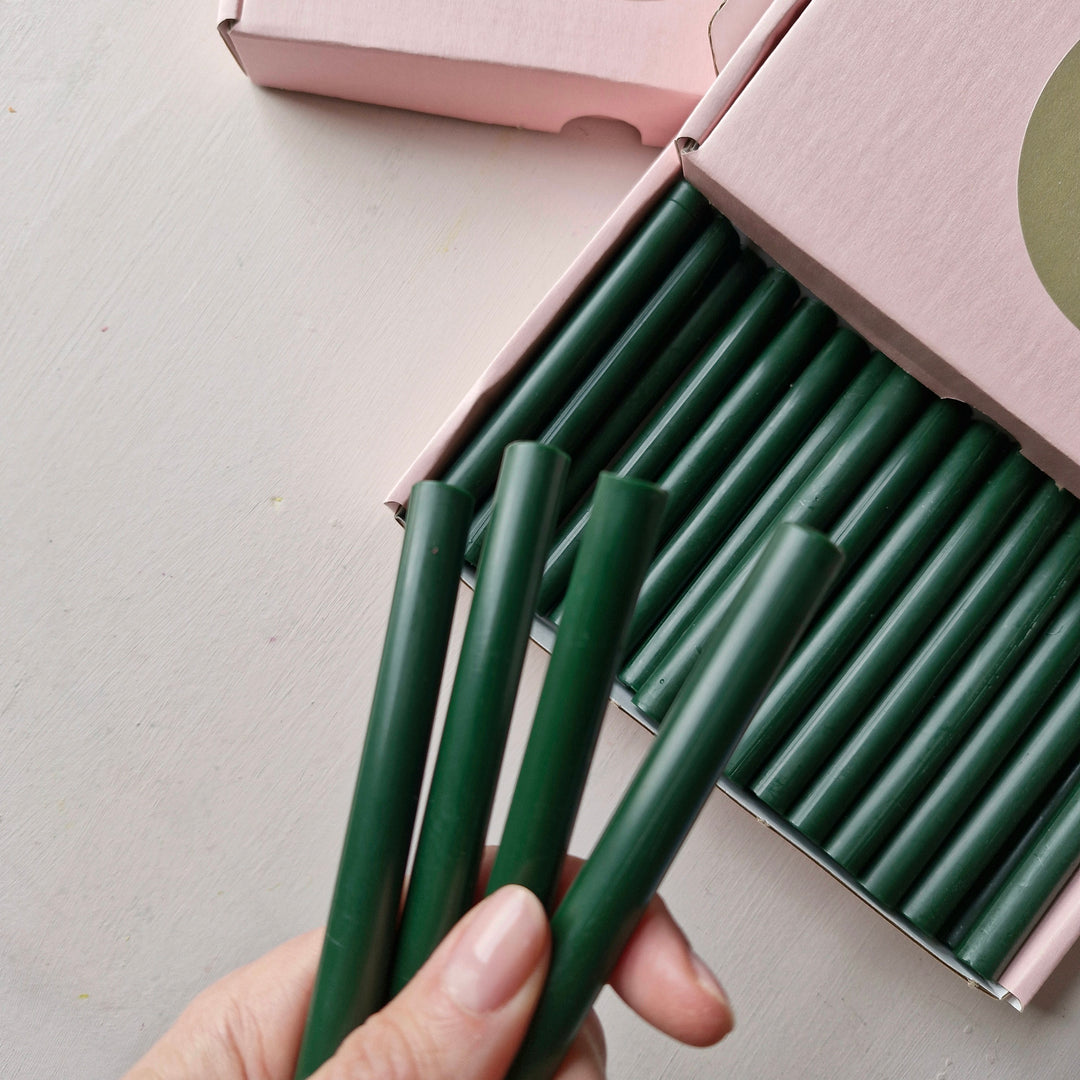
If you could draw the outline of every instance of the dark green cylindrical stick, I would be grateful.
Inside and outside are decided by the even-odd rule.
[[[1003,846],[1000,856],[978,879],[974,887],[969,890],[947,930],[942,936],[945,943],[954,950],[959,946],[1019,864],[1028,853],[1080,781],[1080,759],[1074,754],[1073,759],[1058,771],[1048,788],[1048,797],[1028,813]]]
[[[822,535],[798,526],[779,526],[743,590],[683,690],[647,756],[589,858],[554,915],[552,961],[544,991],[524,1044],[509,1075],[512,1080],[550,1080],[719,776],[726,755],[837,573],[843,556]]]
[[[727,776],[743,786],[749,786],[812,702],[882,614],[918,564],[966,504],[972,494],[1004,452],[1004,442],[985,424],[976,424],[966,432],[830,606],[808,634],[770,692],[728,762]],[[843,528],[839,523],[832,535],[835,543]]]
[[[403,548],[361,760],[320,959],[296,1070],[298,1080],[310,1075],[335,1053],[345,1036],[385,1003],[401,892],[456,597],[472,500],[465,491],[427,480],[414,486],[409,500]]]
[[[1065,802],[956,950],[957,957],[988,979],[997,978],[1050,905],[1060,890],[1080,864],[1080,785],[1076,785]]]
[[[859,339],[848,330],[839,330],[819,353],[685,520],[654,560],[642,586],[627,645],[633,650],[684,588],[691,577],[740,520],[753,500],[791,457],[803,437],[836,400],[866,354]],[[723,428],[742,437],[746,432],[742,415],[745,409],[728,409],[734,392],[714,415],[726,414]],[[780,390],[787,386],[787,378],[772,380]],[[746,421],[757,424],[758,419],[756,406]],[[773,342],[762,358],[773,352],[782,335]],[[744,379],[744,383],[760,365],[758,361]],[[681,456],[668,472],[668,476],[680,464]],[[665,520],[674,520],[669,507]],[[659,482],[667,490],[666,477]]]
[[[1000,853],[1013,825],[1042,797],[1058,765],[1080,747],[1080,668],[1076,669],[1017,752],[978,801],[971,813],[943,848],[902,905],[903,913],[924,931],[935,936],[949,920],[978,876]]]
[[[892,448],[930,396],[928,391],[900,369],[895,368],[853,419],[829,439],[824,452],[815,454],[814,467],[803,474],[793,492],[768,517],[767,523],[786,521],[827,529]],[[763,539],[759,531],[743,553],[736,555],[736,544],[726,543],[701,572],[677,604],[670,622],[666,619],[647,643],[652,649],[661,645],[652,639],[679,627],[680,617],[689,622],[642,683],[634,700],[645,713],[657,719],[663,716],[707,640],[759,552]],[[768,491],[732,535],[733,541],[759,512],[764,520],[769,499]],[[769,491],[778,490],[791,466],[785,469]],[[813,445],[813,436],[804,446],[795,460]],[[633,658],[635,667],[644,649]]]
[[[616,341],[538,435],[537,441],[574,454],[591,435],[636,379],[670,339],[695,303],[731,263],[738,251],[738,238],[731,226],[718,217],[709,224]],[[466,560],[476,564],[491,519],[492,503],[489,499],[480,508],[472,524],[466,548]]]
[[[632,320],[714,213],[702,195],[682,180],[673,187],[603,272],[596,282],[536,358],[522,378],[491,414],[442,479],[466,490],[479,502],[492,491],[504,447],[512,441],[535,436],[558,408],[564,398]]]
[[[788,274],[776,269],[770,270],[736,314],[693,365],[609,470],[616,475],[650,481],[657,479],[753,357],[773,334],[798,298],[798,286]],[[565,590],[591,506],[586,501],[560,530],[545,567],[541,591],[541,610],[549,610],[555,596]]]
[[[760,280],[765,271],[761,260],[750,251],[743,251],[735,263],[707,293],[670,342],[662,349],[654,362],[612,411],[589,440],[573,457],[564,492],[562,505],[567,511],[573,508],[595,482],[599,473],[610,465],[639,426],[656,407],[683,373],[734,314]],[[547,612],[556,601],[550,601],[540,609]]]
[[[808,837],[822,844],[930,701],[965,658],[1051,542],[1071,508],[1072,499],[1048,480],[910,656],[880,699],[857,725],[841,748],[789,813],[787,818]],[[1007,661],[999,655],[997,659],[1004,672],[982,669],[997,687],[1008,672]],[[1014,653],[1006,639],[1005,656]]]
[[[868,890],[885,904],[896,906],[997,770],[1007,758],[1080,655],[1080,590],[1069,598],[1041,640],[979,722],[961,749],[934,781],[862,879]]]
[[[510,883],[526,885],[550,908],[625,637],[638,588],[654,548],[665,497],[657,487],[644,482],[602,473],[598,482],[594,506],[568,590],[565,614],[557,635],[487,892]]]
[[[480,862],[546,552],[555,525],[561,489],[570,460],[560,450],[535,443],[513,443],[507,448],[497,483],[492,524],[481,562],[431,783],[399,933],[391,983],[394,994],[405,985],[474,900]]]
[[[1033,643],[1080,576],[1080,519],[1076,519],[1030,574],[991,625],[951,682],[938,694],[929,709],[858,802],[848,812],[824,849],[851,873],[862,874],[877,851],[898,826]],[[984,600],[972,591],[981,583],[988,590],[999,590],[983,573],[968,592],[969,611]],[[1041,536],[1029,533],[1018,540],[1022,544],[1034,539],[1039,551]],[[948,648],[945,635],[938,637],[938,646]],[[874,712],[880,719],[885,715],[882,707]],[[916,717],[918,713],[909,701],[907,706]]]
[[[668,493],[664,533],[668,533],[691,509],[712,481],[728,464],[754,428],[784,394],[793,380],[826,341],[835,327],[835,315],[817,300],[802,300],[777,335],[751,363],[721,403],[703,423],[656,482]]]
[[[946,455],[963,432],[971,426],[970,410],[954,401],[938,400],[931,405],[890,454],[830,530],[830,539],[845,552],[845,564],[850,571],[883,533],[896,522],[900,509]]]
[[[847,426],[877,391],[892,369],[892,364],[879,354],[874,354],[868,361],[769,484],[746,515],[729,532],[717,551],[703,563],[700,572],[652,631],[634,651],[620,674],[621,680],[633,689],[641,687],[672,646],[691,625],[695,616],[778,518],[780,512]]]
[[[1038,471],[1017,453],[1010,455],[969,505],[857,651],[750,786],[757,796],[782,814],[792,806],[939,615],[974,565],[981,559],[1003,529],[1014,507],[1037,481]]]

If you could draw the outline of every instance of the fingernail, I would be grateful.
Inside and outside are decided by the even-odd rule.
[[[539,901],[529,890],[519,886],[506,886],[481,904],[462,937],[454,947],[443,971],[443,984],[449,996],[463,1008],[476,1013],[490,1013],[504,1005],[519,991],[540,961],[546,941],[546,917]]]
[[[692,966],[699,985],[708,993],[730,1009],[728,998],[715,976],[701,958],[691,951],[690,957]]]

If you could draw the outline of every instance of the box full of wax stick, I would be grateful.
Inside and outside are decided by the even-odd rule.
[[[443,474],[531,366],[555,329],[578,305],[677,179],[686,178],[736,227],[750,250],[794,275],[805,293],[825,302],[843,322],[938,396],[965,403],[1012,438],[1024,457],[1064,489],[1080,495],[1080,115],[1080,9],[1068,0],[1053,0],[1009,17],[967,8],[962,13],[908,2],[870,8],[856,0],[776,0],[749,32],[672,142],[480,378],[386,500],[398,512],[414,479]],[[775,810],[725,779],[720,786],[961,976],[1019,1008],[1029,1000],[1080,933],[1080,877],[1062,889],[1006,968],[991,979],[978,973],[951,949],[886,904]],[[634,704],[632,689],[617,682],[612,700],[648,727],[656,721]],[[551,622],[538,619],[535,636],[546,648],[554,638]]]
[[[256,84],[451,116],[468,120],[556,132],[576,117],[597,116],[616,119],[635,127],[646,145],[666,145],[714,79],[717,70],[767,5],[767,0],[686,0],[679,3],[604,2],[597,0],[547,0],[540,4],[441,4],[423,0],[358,4],[336,3],[304,4],[294,0],[219,0],[218,29],[241,67]],[[714,29],[710,28],[718,7],[730,8]]]

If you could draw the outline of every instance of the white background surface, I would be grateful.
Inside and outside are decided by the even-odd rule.
[[[210,0],[184,0],[148,8],[106,0],[63,5],[0,0],[0,845],[0,1077],[11,1080],[116,1078],[207,982],[324,918],[374,677],[401,533],[380,499],[498,348],[652,158],[625,128],[581,122],[557,138],[254,89],[216,36]],[[1024,1016],[970,988],[719,793],[709,803],[663,890],[700,951],[721,973],[736,1008],[737,1031],[715,1050],[684,1050],[644,1026],[609,994],[600,1001],[609,1036],[612,1078],[1076,1077],[1080,1037],[1080,956],[1069,957]],[[650,738],[613,710],[606,722],[574,849],[586,852]],[[517,762],[546,659],[531,646],[508,762]]]

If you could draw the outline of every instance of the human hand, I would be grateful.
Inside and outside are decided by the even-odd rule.
[[[527,889],[509,885],[478,904],[462,918],[415,977],[396,998],[353,1033],[311,1080],[501,1080],[512,1062],[538,1000],[546,973],[551,940],[542,905]],[[204,990],[124,1080],[292,1080],[318,960],[322,931],[312,931],[283,945]],[[654,899],[622,955],[610,981],[619,996],[644,1019],[676,1039],[692,1045],[710,1045],[730,1032],[733,1022],[729,1005],[714,977],[692,951],[659,897]],[[592,1013],[560,1069],[557,1080],[600,1080],[604,1075],[605,1045],[598,1019]],[[568,859],[570,877],[581,861]]]

